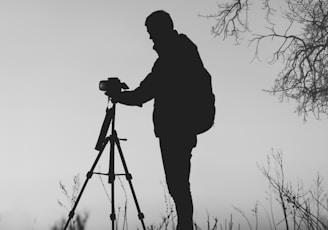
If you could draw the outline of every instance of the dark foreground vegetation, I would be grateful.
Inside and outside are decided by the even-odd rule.
[[[250,214],[236,207],[235,208],[237,215],[241,216],[246,224],[242,228],[240,223],[234,223],[232,213],[229,219],[222,222],[217,218],[213,218],[208,214],[207,220],[203,223],[194,223],[194,230],[222,230],[245,229],[256,230],[260,229],[277,230],[328,230],[328,195],[325,191],[323,185],[323,178],[319,172],[310,188],[305,188],[300,180],[295,187],[291,182],[286,180],[283,164],[283,155],[281,151],[273,151],[267,158],[267,165],[258,167],[261,172],[267,180],[269,184],[267,204],[263,205],[260,201],[256,203]],[[147,230],[175,230],[176,220],[176,215],[174,211],[173,202],[171,202],[169,196],[165,192],[166,208],[166,212],[160,224],[147,226]],[[66,202],[58,201],[59,205],[68,210],[70,209],[63,203],[69,203],[69,207],[73,205],[76,199],[80,186],[79,174],[73,178],[73,188],[70,195],[65,186],[61,182],[59,187],[67,200]],[[89,215],[88,213],[77,213],[69,225],[68,230],[87,230],[86,226]],[[126,217],[127,201],[123,207],[119,207],[117,229],[128,230],[128,221]],[[51,230],[61,230],[67,219],[63,218],[54,224]]]

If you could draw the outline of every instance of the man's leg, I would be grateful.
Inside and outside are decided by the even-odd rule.
[[[178,230],[193,230],[193,206],[189,180],[190,174],[190,170],[191,162],[190,164],[191,154],[192,149],[196,144],[196,136],[186,138],[173,138],[169,137],[160,139],[160,144],[167,185],[170,193],[175,203],[177,213],[178,217]]]

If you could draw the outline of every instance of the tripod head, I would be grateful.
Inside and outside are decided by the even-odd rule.
[[[119,78],[108,78],[107,80],[103,80],[99,82],[99,90],[104,91],[105,91],[105,95],[109,96],[108,97],[108,101],[111,100],[113,104],[111,108],[110,109],[106,108],[106,116],[103,122],[102,126],[95,149],[99,151],[100,151],[103,145],[106,144],[106,137],[111,121],[112,123],[112,127],[114,131],[115,112],[116,108],[116,101],[112,99],[114,98],[118,95],[124,90],[129,89],[129,88],[126,83],[121,82]]]

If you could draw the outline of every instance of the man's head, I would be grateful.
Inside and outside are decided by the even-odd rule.
[[[173,27],[173,22],[169,14],[162,10],[158,10],[160,11],[156,11],[149,15],[146,19],[145,25],[150,36],[150,40],[151,38],[155,44],[160,43],[166,39],[173,31],[174,25]]]

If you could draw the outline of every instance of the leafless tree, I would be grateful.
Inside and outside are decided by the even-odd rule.
[[[273,52],[270,62],[273,63],[282,60],[283,64],[283,68],[277,76],[273,85],[272,89],[267,91],[278,95],[281,100],[288,99],[295,99],[298,105],[296,111],[306,119],[308,112],[312,112],[317,119],[323,114],[328,115],[328,0],[283,0],[284,6],[273,7],[273,5],[277,5],[277,1],[263,0],[253,3],[248,0],[228,0],[224,3],[219,3],[217,13],[207,16],[210,18],[214,18],[216,22],[212,29],[213,35],[225,38],[232,37],[238,44],[243,39],[243,35],[250,35],[250,44],[255,44],[256,49],[255,53],[255,57],[259,58],[259,49],[262,42],[269,39],[273,40],[278,46]],[[261,5],[261,9],[264,14],[266,33],[254,33],[250,27],[252,23],[249,18],[254,7]]]

